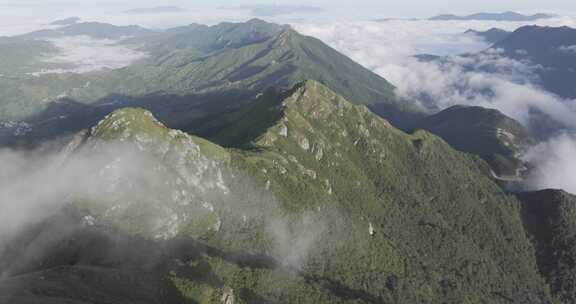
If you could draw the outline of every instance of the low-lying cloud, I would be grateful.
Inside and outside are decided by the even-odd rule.
[[[383,22],[358,22],[295,24],[296,28],[303,33],[319,38],[388,80],[396,86],[399,95],[418,102],[425,110],[435,112],[457,104],[474,105],[497,109],[536,131],[543,126],[534,123],[534,115],[545,115],[568,130],[576,129],[575,101],[563,99],[538,87],[538,72],[543,68],[526,61],[518,61],[503,56],[499,50],[487,50],[491,46],[479,37],[463,34],[468,28],[481,31],[493,28],[500,28],[511,31],[528,24],[515,22],[392,20]],[[561,188],[576,193],[576,180],[571,175],[576,157],[576,145],[573,136],[562,135],[551,139],[529,151],[525,158],[539,169],[532,172],[527,182],[528,189]],[[532,22],[544,26],[576,26],[576,18],[560,17]],[[439,60],[421,61],[413,57],[420,54],[428,54],[447,57]],[[561,49],[565,52],[572,52],[572,46],[566,46]]]
[[[116,69],[128,66],[135,61],[146,57],[146,53],[138,51],[124,45],[120,45],[118,41],[105,39],[96,39],[86,36],[70,36],[48,40],[56,46],[59,51],[56,55],[43,59],[44,62],[50,63],[75,66],[71,69],[45,70],[35,74],[59,73],[66,72],[82,73],[110,69]]]
[[[394,20],[383,22],[359,22],[320,24],[296,24],[295,27],[302,32],[319,38],[390,81],[397,87],[397,91],[400,95],[416,101],[431,111],[437,111],[456,104],[477,105],[497,109],[527,125],[530,125],[530,111],[536,109],[552,116],[559,121],[573,127],[576,114],[566,101],[542,90],[535,85],[537,69],[542,68],[527,62],[521,62],[504,57],[497,51],[486,52],[476,56],[457,56],[462,54],[477,53],[488,49],[490,45],[479,37],[463,34],[467,29],[484,30],[497,27],[507,30],[513,30],[527,23],[509,22]],[[542,20],[538,24],[555,26],[575,24],[575,19],[564,17]],[[413,57],[420,54],[428,54],[440,56],[452,56],[446,60],[422,62]]]
[[[576,177],[573,172],[576,172],[576,137],[572,134],[564,134],[536,146],[527,152],[523,159],[536,166],[530,173],[526,182],[526,188],[529,190],[537,190],[549,188],[561,189],[576,194]]]
[[[150,188],[146,185],[163,185],[167,175],[153,168],[142,170],[147,165],[153,164],[149,155],[138,152],[130,146],[118,144],[111,144],[97,153],[90,151],[75,152],[72,156],[62,153],[28,152],[5,150],[0,150],[0,164],[3,168],[0,177],[0,230],[3,234],[15,232],[24,227],[58,212],[61,207],[74,201],[113,202],[148,202],[171,197],[166,189]]]
[[[240,229],[234,223],[243,223],[253,229],[261,229],[252,233],[264,235],[270,245],[268,254],[285,267],[297,270],[304,266],[323,231],[323,223],[315,213],[287,215],[272,192],[266,190],[264,185],[256,186],[250,178],[202,155],[194,144],[168,146],[158,144],[143,135],[138,137],[138,143],[115,141],[109,142],[91,140],[79,147],[75,140],[63,151],[46,151],[42,149],[28,152],[6,149],[0,151],[0,257],[5,245],[22,231],[28,227],[60,213],[65,206],[72,205],[89,210],[89,215],[84,218],[87,225],[112,225],[121,230],[159,240],[169,240],[181,235],[194,238],[209,233],[218,233],[222,229]]]

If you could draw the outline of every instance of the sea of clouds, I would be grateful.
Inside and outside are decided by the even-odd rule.
[[[43,59],[44,62],[59,64],[69,64],[75,67],[71,69],[49,70],[45,70],[34,74],[41,74],[67,72],[83,73],[108,69],[118,69],[129,65],[139,59],[145,58],[147,54],[121,44],[117,41],[108,39],[96,39],[86,36],[71,36],[52,39],[48,40],[60,51],[54,55]]]

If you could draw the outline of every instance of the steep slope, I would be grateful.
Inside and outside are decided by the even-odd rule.
[[[289,90],[264,93],[257,101],[223,117],[228,123],[212,123],[211,136],[215,141],[237,148],[225,149],[212,143],[163,127],[147,111],[132,109],[118,110],[87,133],[81,134],[69,149],[73,155],[86,149],[102,155],[111,142],[129,144],[146,155],[143,163],[135,162],[136,154],[130,154],[130,164],[136,164],[136,178],[113,178],[113,193],[140,193],[137,198],[113,195],[107,203],[76,199],[75,205],[89,214],[90,223],[152,242],[152,248],[159,245],[163,254],[156,278],[170,278],[182,295],[193,302],[212,303],[233,299],[239,303],[390,303],[408,302],[452,303],[505,302],[550,303],[548,288],[538,272],[534,249],[526,236],[521,220],[519,201],[507,194],[489,177],[487,164],[477,158],[454,150],[442,140],[422,130],[411,135],[398,130],[363,106],[356,106],[316,81],[306,81]],[[110,168],[118,167],[120,154],[114,153],[110,165],[103,164],[98,180],[105,180]],[[147,180],[147,171],[164,181]],[[150,192],[138,187],[139,183],[154,190]],[[63,286],[55,280],[53,286]]]
[[[518,122],[496,110],[479,107],[454,106],[422,120],[417,123],[415,129],[422,129],[427,130],[441,137],[458,150],[478,155],[487,161],[498,175],[518,176],[518,170],[523,166],[518,156],[523,150],[535,142],[529,132]]]
[[[493,48],[504,50],[504,54],[509,57],[519,60],[526,60],[543,67],[537,71],[540,80],[540,84],[549,91],[565,98],[576,98],[576,87],[573,82],[576,76],[576,46],[576,29],[565,27],[549,27],[527,26],[518,29],[505,39],[493,46]]]
[[[549,282],[552,290],[562,303],[571,303],[576,301],[575,274],[576,267],[574,260],[576,253],[576,197],[561,190],[544,190],[542,191],[521,193],[517,195],[523,203],[522,210],[525,225],[537,249],[537,259],[540,270],[545,276]]]

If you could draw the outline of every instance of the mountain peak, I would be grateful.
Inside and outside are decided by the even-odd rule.
[[[167,128],[163,123],[156,119],[150,111],[138,108],[122,108],[108,115],[90,130],[89,139],[97,142],[102,140],[109,141],[130,142],[134,143],[142,150],[153,150],[164,154],[170,146],[176,146],[187,151],[192,150],[196,150],[206,155],[210,155],[216,159],[225,160],[229,159],[229,154],[224,149],[201,138],[190,135],[181,131]]]
[[[328,123],[332,116],[344,118],[344,113],[369,114],[376,116],[366,106],[353,104],[323,84],[315,80],[306,80],[297,84],[291,89],[279,91],[275,89],[271,89],[258,96],[256,101],[243,107],[238,110],[219,117],[219,119],[211,119],[210,123],[204,124],[197,132],[223,146],[243,146],[247,145],[268,146],[279,136],[288,136],[287,128],[299,128],[303,127],[310,131],[316,128],[320,129],[327,128],[327,124],[320,124],[314,128],[309,121],[322,121]],[[384,119],[380,119],[385,125],[390,126]]]
[[[91,131],[91,136],[103,139],[123,139],[134,136],[138,134],[158,134],[165,126],[156,119],[150,111],[138,108],[122,108],[111,113],[98,123]]]

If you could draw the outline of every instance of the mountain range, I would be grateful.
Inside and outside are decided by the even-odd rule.
[[[562,27],[523,26],[512,32],[495,29],[483,32],[469,31],[465,32],[481,36],[487,41],[493,43],[489,50],[479,53],[481,55],[487,52],[496,52],[505,57],[521,62],[527,63],[537,68],[533,71],[536,75],[535,83],[551,93],[567,99],[576,99],[576,90],[571,80],[574,79],[576,67],[575,63],[576,51],[576,29],[564,26]],[[474,54],[468,54],[466,56],[474,56]]]
[[[547,90],[564,98],[572,99],[576,98],[576,90],[573,80],[576,75],[576,51],[574,51],[576,43],[576,29],[565,27],[549,27],[528,26],[520,28],[512,33],[505,39],[495,44],[493,48],[503,50],[505,56],[518,60],[526,60],[541,67],[537,72],[539,79],[539,84]]]
[[[574,64],[575,52],[571,49],[576,42],[576,30],[568,27],[523,26],[512,32],[494,29],[487,31],[467,31],[466,34],[474,34],[493,44],[488,48],[476,53],[469,53],[453,56],[417,55],[416,59],[422,62],[434,63],[442,69],[454,67],[463,71],[499,77],[518,85],[528,85],[541,92],[546,96],[570,107],[572,101],[576,96],[572,79],[576,70]],[[572,129],[571,124],[565,121],[559,121],[551,117],[536,106],[530,106],[529,120],[525,123],[535,137],[542,139]],[[490,98],[493,92],[488,88],[484,90],[476,90],[476,94]],[[454,90],[475,90],[463,83],[455,85]],[[430,102],[429,97],[424,96],[427,105],[434,106],[434,101]]]
[[[428,20],[451,21],[475,20],[490,21],[513,21],[517,22],[530,21],[534,21],[542,19],[547,19],[552,18],[557,16],[549,14],[544,14],[524,15],[519,13],[508,11],[509,12],[497,13],[478,13],[464,16],[460,16],[451,14],[445,14],[432,17]]]
[[[15,185],[20,191],[1,193],[14,207],[33,203],[29,213],[41,213],[8,237],[0,230],[0,303],[547,303],[573,303],[576,299],[572,247],[576,224],[576,197],[559,190],[513,193],[506,187],[521,180],[519,153],[537,140],[519,123],[495,110],[457,106],[428,116],[415,102],[398,97],[392,84],[316,39],[304,36],[289,27],[253,20],[243,23],[224,23],[212,26],[194,24],[162,31],[81,22],[53,30],[6,38],[9,46],[18,49],[18,43],[39,43],[52,53],[51,37],[82,35],[116,40],[117,44],[148,54],[124,68],[89,72],[27,76],[13,67],[4,68],[12,75],[0,78],[3,94],[0,98],[0,144],[21,151],[56,150],[50,163],[55,169]],[[40,55],[14,53],[25,61]],[[521,29],[499,43],[510,43]]]

